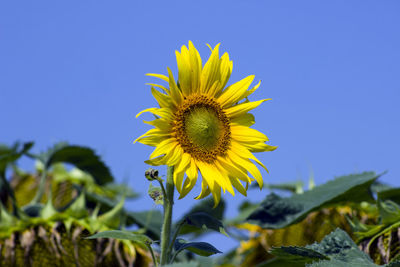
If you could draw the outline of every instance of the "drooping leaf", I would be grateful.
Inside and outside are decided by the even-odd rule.
[[[187,215],[184,219],[184,222],[192,226],[203,229],[211,229],[221,233],[227,236],[226,232],[222,223],[222,222],[215,218],[204,212],[194,212],[196,213],[191,213]]]
[[[223,220],[225,209],[226,203],[225,205],[225,200],[221,199],[221,200],[216,208],[212,208],[214,207],[214,203],[213,198],[207,198],[201,201],[196,205],[187,213],[182,217],[186,217],[186,215],[198,212],[204,212],[215,218],[219,220]]]
[[[105,213],[98,217],[98,220],[106,225],[111,228],[118,228],[120,225],[122,216],[124,212],[123,206],[124,207],[125,200],[123,197],[118,204],[112,209],[106,213]]]
[[[387,188],[387,189],[377,192],[377,196],[379,200],[390,200],[395,202],[400,205],[400,188]]]
[[[259,204],[253,203],[248,201],[244,201],[244,202],[240,204],[239,209],[239,213],[236,217],[232,219],[228,219],[225,223],[228,225],[233,224],[233,225],[243,223],[259,206]]]
[[[75,218],[81,218],[87,216],[88,212],[86,207],[85,192],[83,191],[81,191],[79,195],[73,201],[68,207],[65,211],[65,213]]]
[[[10,228],[16,224],[17,218],[16,218],[5,209],[4,207],[0,202],[0,230],[4,231],[5,230]]]
[[[60,162],[68,163],[74,165],[78,168],[90,174],[99,185],[103,185],[113,181],[113,178],[108,167],[104,163],[95,153],[92,149],[86,147],[67,145],[63,144],[47,152],[45,156],[42,156],[42,160],[46,160],[45,161],[46,168],[48,168],[53,164]]]
[[[340,177],[312,189],[301,194],[295,194],[290,197],[283,198],[273,193],[269,195],[253,213],[251,213],[247,220],[251,223],[256,224],[264,228],[277,229],[289,226],[302,220],[311,212],[321,208],[342,203],[349,202],[374,201],[369,188],[372,182],[376,180],[379,176],[372,172],[364,172],[366,173],[344,176]]]
[[[108,183],[110,184],[103,185],[103,188],[109,192],[113,193],[113,196],[124,195],[126,199],[131,199],[136,198],[140,195],[137,192],[133,191],[133,189],[125,184],[124,184]]]
[[[112,238],[122,240],[129,240],[142,245],[149,245],[153,242],[150,238],[143,234],[139,234],[128,231],[114,230],[110,230],[112,231],[105,231],[97,233],[94,235],[87,237],[87,239],[104,238]]]
[[[320,260],[324,260],[329,259],[329,258],[318,252],[314,250],[305,247],[287,246],[289,247],[285,247],[273,248],[270,252],[270,253],[280,258],[285,259],[285,261],[294,262],[298,262],[309,263],[313,261]]]
[[[11,148],[5,145],[0,144],[0,202],[5,204],[9,196],[12,202],[14,213],[16,213],[16,209],[17,211],[15,196],[14,192],[6,178],[6,170],[8,166],[18,160],[21,156],[29,151],[33,145],[33,142],[24,143],[21,148],[20,142],[16,142]]]
[[[51,198],[50,197],[47,201],[47,202],[43,207],[40,212],[40,218],[45,219],[45,220],[50,218],[54,215],[57,214],[57,211],[53,205]]]
[[[225,201],[222,199],[216,208],[213,208],[214,204],[214,202],[212,198],[208,198],[204,200],[203,200],[192,208],[190,211],[185,214],[179,222],[183,221],[186,218],[192,214],[198,213],[200,212],[208,214],[210,218],[211,217],[219,221],[222,221],[224,217],[225,207]],[[197,236],[203,233],[202,229],[199,229],[197,226],[185,224],[181,229],[180,232],[182,234],[189,234],[189,233],[193,234]]]
[[[163,223],[163,217],[160,211],[156,210],[149,210],[151,211],[135,212],[127,212],[127,223],[128,225],[133,224],[133,223],[146,230],[146,234],[155,240],[160,240],[162,221]]]
[[[176,251],[176,255],[177,254],[181,251],[186,249],[187,250],[201,256],[208,256],[206,257],[219,253],[223,253],[217,249],[212,245],[208,243],[204,242],[186,242],[185,240],[181,239],[177,239],[175,242],[174,247]]]
[[[302,261],[298,262],[289,262],[281,258],[273,258],[271,259],[270,259],[261,263],[257,264],[255,267],[295,267],[304,267],[305,265],[306,264]]]
[[[9,147],[5,145],[1,144],[0,145],[0,175],[4,175],[7,165],[15,161],[20,158],[23,154],[27,153],[32,147],[33,146],[33,142],[27,142],[22,144],[22,148],[20,143],[16,142],[12,147]]]
[[[184,262],[174,263],[161,266],[163,267],[199,267],[199,263],[198,263],[194,261],[189,261],[191,262]]]
[[[306,266],[319,267],[353,266],[377,267],[377,265],[373,263],[369,256],[360,250],[353,240],[349,237],[347,233],[340,229],[337,229],[328,235],[319,243],[314,243],[303,248],[301,247],[283,247],[274,249],[272,253],[278,256],[279,259],[290,262],[290,260],[298,261],[306,261]],[[312,263],[309,263],[311,259]]]
[[[383,224],[389,224],[394,223],[400,221],[400,209],[399,205],[394,202],[390,200],[382,200],[378,199],[377,203],[380,216]]]

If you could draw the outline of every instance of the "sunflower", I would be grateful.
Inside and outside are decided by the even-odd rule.
[[[150,73],[146,75],[159,78],[168,84],[167,86],[149,83],[153,95],[160,107],[146,109],[140,112],[137,116],[145,112],[149,112],[155,115],[156,119],[144,122],[155,127],[135,140],[144,144],[156,147],[147,163],[151,165],[166,165],[174,167],[174,183],[181,198],[187,195],[193,188],[197,181],[199,172],[202,176],[201,191],[196,199],[201,199],[212,193],[216,206],[221,196],[221,189],[235,195],[234,188],[246,197],[248,184],[256,180],[261,189],[263,185],[262,175],[253,161],[269,171],[251,152],[275,151],[276,147],[264,143],[269,140],[266,135],[249,127],[255,123],[254,115],[247,113],[269,99],[251,102],[246,98],[260,86],[260,82],[250,89],[249,88],[254,79],[254,75],[249,76],[231,85],[226,87],[227,83],[232,71],[232,63],[227,52],[219,57],[219,44],[213,49],[209,46],[211,54],[204,67],[198,51],[190,41],[188,47],[182,45],[181,52],[176,51],[176,56],[178,68],[178,82],[176,82],[170,69],[168,67],[168,76]]]

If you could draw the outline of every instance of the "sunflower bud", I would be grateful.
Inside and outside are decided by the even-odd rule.
[[[145,176],[149,181],[158,180],[159,176],[158,178],[158,170],[151,168],[149,168],[149,169],[145,171]]]

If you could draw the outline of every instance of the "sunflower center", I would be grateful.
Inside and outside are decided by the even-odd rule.
[[[188,96],[177,110],[175,114],[174,127],[174,135],[185,153],[189,153],[193,158],[210,163],[214,162],[218,155],[224,155],[229,148],[231,139],[230,122],[222,108],[214,99],[207,96],[194,94],[195,95]]]
[[[193,144],[201,148],[208,149],[214,148],[220,138],[220,134],[223,127],[222,123],[219,119],[215,111],[206,107],[201,106],[195,108],[188,113],[185,119],[186,133],[189,140],[192,140]]]

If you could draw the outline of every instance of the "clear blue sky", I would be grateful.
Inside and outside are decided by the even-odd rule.
[[[134,116],[141,110],[156,104],[146,83],[155,80],[143,74],[150,72],[165,73],[168,65],[176,72],[175,51],[192,39],[204,59],[209,56],[209,50],[205,44],[215,45],[220,42],[222,51],[227,51],[235,63],[231,83],[253,73],[263,84],[250,100],[273,98],[255,111],[256,119],[255,127],[269,136],[272,144],[280,146],[276,151],[258,155],[271,171],[269,175],[264,172],[264,181],[274,183],[308,177],[310,167],[314,171],[317,185],[339,175],[365,170],[390,171],[381,180],[400,187],[399,139],[400,135],[400,1],[231,1],[1,1],[0,7],[0,142],[11,143],[16,140],[32,140],[36,142],[35,151],[41,151],[59,140],[94,147],[109,166],[118,181],[126,180],[131,187],[145,195],[140,199],[128,203],[129,210],[144,210],[155,206],[146,195],[147,183],[142,174],[148,167],[143,162],[153,149],[141,144],[132,144],[133,140],[149,128]],[[197,185],[193,193],[176,203],[175,219],[197,201],[191,199],[201,190]],[[211,236],[212,242],[223,251],[233,245],[228,238]],[[239,195],[235,198],[229,197],[228,217],[235,215],[236,205],[245,198]],[[247,197],[251,200],[261,200],[268,191],[254,191]],[[23,161],[24,166],[32,166],[31,162]]]

